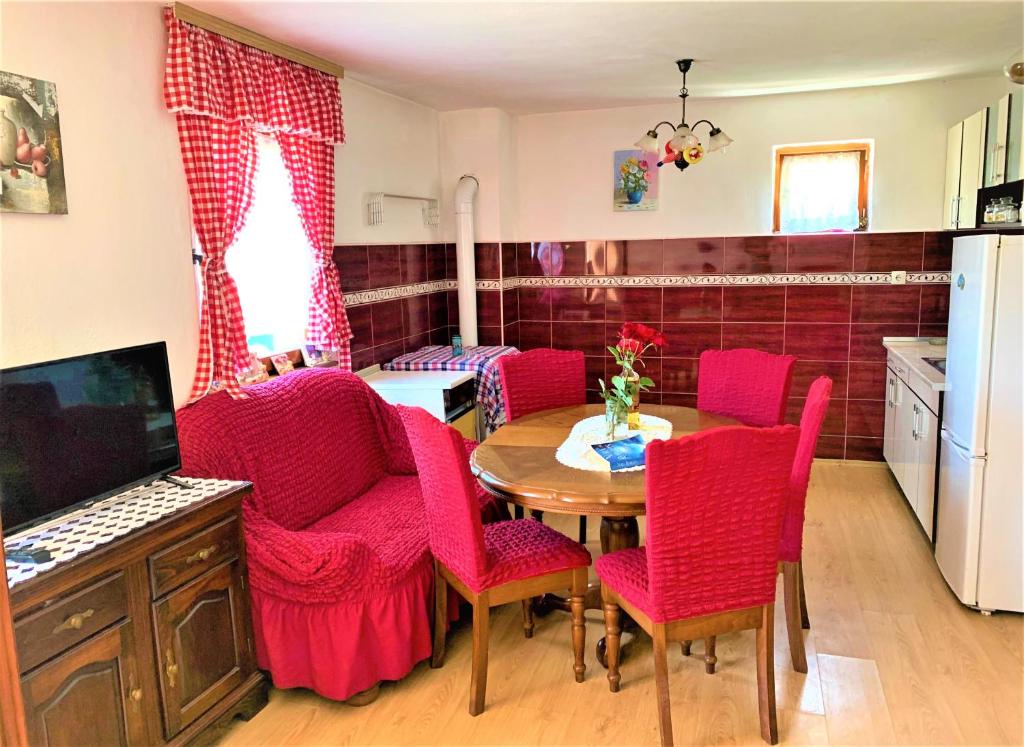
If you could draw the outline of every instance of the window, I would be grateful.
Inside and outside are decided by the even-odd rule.
[[[775,146],[775,169],[773,230],[788,233],[840,230],[865,230],[868,226],[868,204],[871,154],[870,142],[831,143],[791,146]]]
[[[314,259],[294,201],[290,182],[276,139],[259,134],[257,169],[254,184],[253,201],[244,226],[226,255],[227,269],[237,285],[250,348],[260,357],[302,347],[305,341]]]

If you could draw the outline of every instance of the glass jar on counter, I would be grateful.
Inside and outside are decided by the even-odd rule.
[[[992,198],[989,204],[985,208],[983,215],[983,223],[988,224],[996,222],[996,216],[998,204],[998,200],[996,198]]]
[[[997,214],[1000,218],[999,222],[1004,223],[1015,223],[1019,221],[1020,215],[1019,209],[1012,197],[1006,196],[1001,199],[998,207]]]

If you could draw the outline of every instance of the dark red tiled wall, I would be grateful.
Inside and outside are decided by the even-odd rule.
[[[647,402],[695,405],[699,354],[706,349],[752,347],[771,352],[798,356],[787,419],[797,423],[809,384],[819,374],[833,378],[833,399],[826,418],[818,452],[822,457],[878,460],[881,454],[885,405],[885,355],[882,336],[945,336],[948,311],[948,288],[945,284],[871,285],[744,285],[670,287],[650,285],[602,288],[524,287],[486,297],[483,303],[493,308],[505,305],[505,341],[525,349],[548,346],[582,349],[586,353],[591,398],[596,398],[597,378],[605,375],[609,356],[606,352],[623,320],[642,321],[662,328],[670,340],[662,354],[650,359],[648,371],[658,388],[645,396]],[[563,275],[602,276],[864,272],[949,270],[953,235],[944,233],[866,233],[619,241],[541,242],[501,245],[501,258],[521,277]]]
[[[586,355],[591,398],[596,398],[597,378],[605,376],[609,356],[605,350],[624,320],[642,321],[661,327],[671,340],[661,355],[649,359],[649,373],[658,385],[645,401],[695,405],[699,354],[706,349],[750,347],[799,357],[787,417],[797,421],[809,383],[822,373],[834,379],[833,397],[819,445],[819,457],[880,460],[884,410],[885,352],[880,343],[883,336],[945,336],[948,311],[948,288],[944,284],[876,285],[767,285],[663,286],[643,284],[629,287],[531,287],[478,289],[478,333],[481,344],[510,344],[525,349],[547,346],[582,349]],[[511,278],[664,275],[744,275],[841,272],[944,271],[950,268],[953,233],[849,233],[845,234],[477,244],[475,268],[478,281],[499,281]],[[382,362],[427,344],[448,344],[458,325],[457,293],[440,291],[349,307],[355,368]],[[346,293],[457,277],[453,244],[336,246],[335,257]]]
[[[348,306],[347,313],[354,336],[352,342],[353,367],[357,369],[390,360],[404,352],[412,351],[429,344],[449,344],[452,325],[457,325],[458,312],[453,293],[445,290],[396,299]],[[339,269],[343,293],[347,294],[455,277],[454,257],[449,246],[444,244],[406,244],[402,245],[350,245],[334,247],[334,260]]]

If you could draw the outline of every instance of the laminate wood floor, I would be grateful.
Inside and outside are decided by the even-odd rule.
[[[811,631],[805,632],[809,673],[792,672],[780,602],[776,618],[775,667],[781,744],[862,745],[1023,744],[1024,736],[1024,624],[1019,614],[985,616],[961,606],[942,580],[927,543],[886,467],[874,463],[819,462],[814,466],[806,522],[804,560]],[[403,681],[385,685],[377,702],[360,709],[325,700],[307,691],[273,691],[269,705],[248,723],[236,723],[224,736],[225,745],[627,745],[658,744],[651,642],[642,632],[623,657],[621,692],[609,693],[605,673],[594,657],[594,644],[604,631],[599,612],[588,611],[586,682],[573,681],[569,616],[558,611],[538,620],[532,640],[522,636],[520,607],[517,603],[493,610],[486,711],[475,719],[467,713],[470,673],[471,626],[460,622],[449,635],[446,664],[437,671],[422,663]],[[759,736],[753,632],[719,637],[717,674],[704,674],[701,642],[694,642],[692,658],[684,658],[676,645],[670,649],[670,686],[676,744],[763,744]],[[574,537],[577,522],[571,517],[548,515],[544,521]],[[590,550],[598,556],[597,527],[592,525]]]

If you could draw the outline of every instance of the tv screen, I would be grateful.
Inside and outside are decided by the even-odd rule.
[[[40,522],[77,505],[103,498],[181,468],[165,344],[163,342],[0,370],[0,513],[6,534]]]

